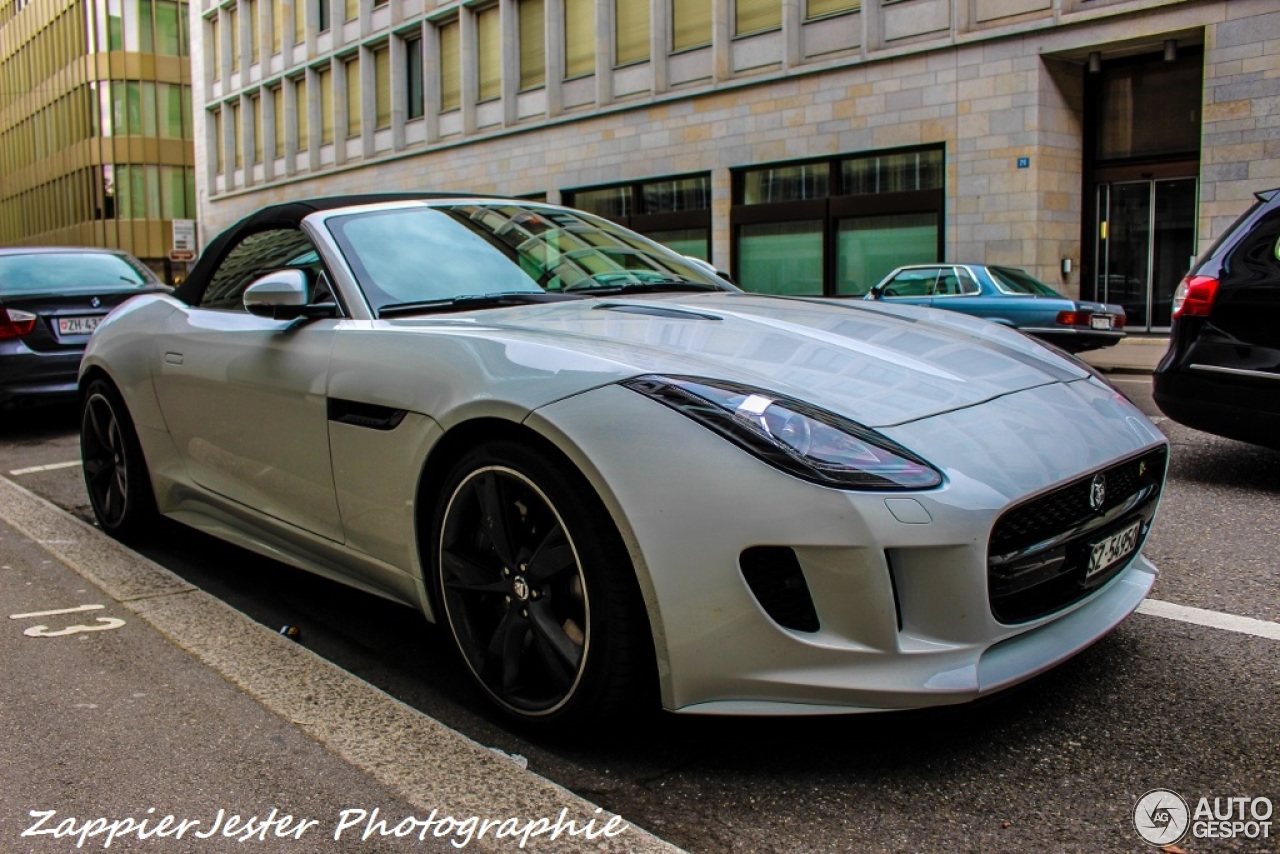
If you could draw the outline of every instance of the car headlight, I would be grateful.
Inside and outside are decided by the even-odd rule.
[[[875,490],[916,490],[934,488],[942,483],[942,475],[917,455],[871,429],[801,401],[728,381],[684,377],[647,375],[625,381],[621,384],[684,414],[775,467],[815,484],[844,489]]]

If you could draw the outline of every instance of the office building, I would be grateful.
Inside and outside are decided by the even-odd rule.
[[[0,0],[0,245],[86,245],[125,249],[143,259],[170,283],[182,277],[187,265],[168,260],[173,246],[172,220],[193,220],[197,213],[187,0]]]

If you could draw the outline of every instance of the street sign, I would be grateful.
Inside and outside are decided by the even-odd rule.
[[[173,219],[172,224],[172,246],[174,251],[189,251],[193,253],[197,250],[196,235],[196,221],[189,219]],[[191,260],[189,259],[174,259],[171,254],[171,260]]]

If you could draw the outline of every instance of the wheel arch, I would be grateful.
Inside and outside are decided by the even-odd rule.
[[[571,477],[580,481],[602,505],[630,558],[633,571],[646,614],[664,701],[668,693],[665,636],[653,586],[637,539],[618,501],[596,468],[570,441],[535,414],[522,423],[491,416],[479,417],[454,424],[434,443],[423,464],[415,491],[414,534],[430,620],[437,622],[440,607],[431,574],[430,538],[434,519],[441,504],[445,499],[441,485],[452,463],[468,450],[496,440],[509,440],[531,445],[562,463]]]

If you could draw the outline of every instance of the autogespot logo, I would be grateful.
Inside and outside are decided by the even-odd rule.
[[[1155,789],[1145,794],[1137,803],[1134,814],[1134,825],[1140,836],[1147,842],[1153,845],[1169,845],[1177,842],[1187,833],[1189,822],[1189,809],[1185,800],[1177,793],[1164,789]]]

